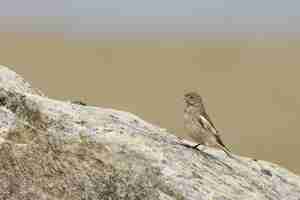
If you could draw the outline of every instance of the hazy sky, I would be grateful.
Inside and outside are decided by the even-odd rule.
[[[299,16],[300,0],[253,0],[249,1],[241,0],[150,0],[98,0],[54,0],[50,1],[42,0],[28,0],[24,1],[14,0],[1,0],[0,15],[3,16],[55,16],[59,15],[66,16],[87,16],[91,15],[96,16]]]
[[[249,1],[241,0],[135,0],[55,0],[48,1],[44,0],[28,0],[24,1],[10,0],[8,1],[0,0],[0,31],[9,31],[13,30],[22,31],[60,31],[73,33],[80,32],[141,32],[145,33],[150,32],[256,32],[289,32],[294,33],[300,30],[300,0],[253,0]]]
[[[225,16],[246,16],[244,15],[255,16],[259,15],[266,16],[288,16],[299,15],[300,2],[296,0],[253,0],[249,1],[241,0],[153,0],[149,1],[143,0],[110,0],[112,1],[94,0],[85,1],[79,0],[74,0],[69,2],[76,13],[79,9],[82,14],[104,15],[137,16]]]

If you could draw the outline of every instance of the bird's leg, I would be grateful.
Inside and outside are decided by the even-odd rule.
[[[191,148],[197,149],[203,151],[205,150],[207,146],[205,145],[207,144],[200,143],[196,145]],[[202,146],[201,149],[197,148],[201,145]]]
[[[196,149],[199,148],[197,147],[203,144],[200,143],[194,146],[192,147]]]

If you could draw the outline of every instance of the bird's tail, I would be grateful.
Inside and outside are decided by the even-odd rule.
[[[230,150],[227,148],[221,139],[220,135],[219,134],[215,134],[216,139],[217,143],[216,147],[224,151],[229,157],[233,158],[233,157]]]
[[[230,152],[231,152],[225,145],[222,140],[219,134],[215,133],[217,134],[214,134],[216,138],[216,140],[218,144],[218,146],[221,146],[219,147],[225,151]]]
[[[224,146],[218,143],[217,145],[217,149],[218,148],[224,151],[229,157],[233,158],[233,157],[229,149],[224,145]]]

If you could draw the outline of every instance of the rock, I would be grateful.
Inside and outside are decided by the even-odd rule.
[[[234,155],[234,159],[228,157],[221,151],[206,147],[203,151],[198,151],[181,144],[176,136],[172,135],[165,130],[144,121],[135,115],[125,112],[109,109],[81,105],[49,99],[40,92],[33,88],[18,75],[5,67],[0,66],[0,189],[0,199],[15,200],[19,199],[42,200],[56,200],[60,199],[69,200],[120,200],[124,199],[129,200],[237,200],[249,199],[300,200],[300,178],[282,167],[265,161],[259,161]]]
[[[0,79],[1,87],[6,87],[4,88],[8,89],[22,93],[37,94],[35,95],[45,96],[42,92],[37,89],[33,89],[29,83],[27,82],[20,76],[6,67],[0,65]]]

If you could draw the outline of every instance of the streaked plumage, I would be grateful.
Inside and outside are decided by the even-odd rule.
[[[216,128],[212,122],[205,109],[201,96],[195,92],[191,92],[184,95],[184,99],[186,104],[184,111],[184,125],[187,132],[190,137],[198,143],[198,145],[204,145],[218,148],[223,150],[226,154],[230,155],[229,150],[222,141],[220,136]]]

